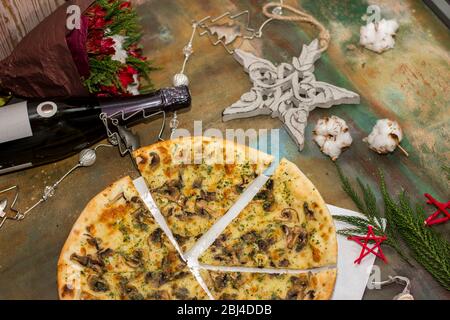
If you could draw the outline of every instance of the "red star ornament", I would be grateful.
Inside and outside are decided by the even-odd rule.
[[[428,199],[427,204],[431,204],[437,208],[437,211],[435,212],[427,218],[424,222],[426,226],[431,226],[437,224],[443,223],[449,220],[450,220],[450,214],[448,210],[446,210],[450,208],[450,201],[446,203],[443,203],[439,202],[435,199],[429,194],[425,194],[425,197]],[[438,218],[439,214],[443,214],[446,216],[444,217]]]
[[[387,236],[376,236],[373,230],[373,227],[369,225],[368,228],[368,233],[364,236],[351,236],[347,239],[357,242],[362,248],[360,255],[354,262],[356,264],[360,264],[365,257],[371,253],[378,257],[386,263],[388,262],[382,251],[381,247],[381,243],[386,240],[387,240]],[[374,246],[370,248],[368,245],[371,240],[375,242]]]

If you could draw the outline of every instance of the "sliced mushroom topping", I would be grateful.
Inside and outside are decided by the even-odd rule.
[[[306,297],[311,300],[314,300],[315,298],[315,290],[310,290],[306,293]]]
[[[78,255],[75,253],[73,253],[70,258],[71,260],[79,263],[79,264],[83,266],[87,266],[89,262],[89,260],[87,256],[82,256]]]
[[[226,234],[222,234],[214,241],[213,246],[218,247],[222,247],[224,242],[227,240],[227,236]]]
[[[266,183],[265,187],[269,190],[272,191],[274,186],[274,181],[273,179],[269,179]]]
[[[132,214],[133,218],[133,222],[136,227],[143,231],[145,231],[148,229],[148,225],[149,221],[148,222],[149,217],[145,209],[141,208],[139,208],[133,213]]]
[[[206,217],[210,218],[211,216],[207,209],[208,204],[206,200],[201,199],[196,202],[195,212],[198,216],[206,218],[204,217]]]
[[[144,297],[139,291],[136,287],[130,284],[128,279],[122,276],[119,279],[119,286],[121,294],[122,299],[135,300],[142,300],[145,298]]]
[[[96,275],[92,275],[88,277],[88,284],[91,290],[92,290],[95,292],[104,292],[108,291],[110,287],[109,286],[105,279],[102,278]]]
[[[271,244],[270,241],[261,239],[257,241],[257,245],[260,250],[266,252],[267,252]]]
[[[157,244],[160,246],[162,245],[163,237],[162,239],[163,232],[161,228],[158,228],[155,230],[149,235],[148,240],[148,244],[151,248],[152,246],[152,244]]]
[[[240,184],[235,186],[236,193],[240,194],[243,193],[246,187],[246,185],[244,184]]]
[[[86,233],[87,239],[88,240],[86,240],[88,244],[94,247],[98,250],[100,250],[101,239],[91,236],[93,235],[87,234]]]
[[[123,293],[127,299],[132,300],[144,300],[144,297],[135,286],[128,284],[124,287],[122,294]]]
[[[151,168],[152,169],[156,169],[159,165],[161,160],[159,154],[155,152],[151,152],[149,155],[151,159],[149,164]]]
[[[125,262],[129,267],[133,268],[137,268],[141,266],[143,262],[142,260],[143,256],[143,254],[142,250],[135,250],[132,254],[131,256],[124,257]]]
[[[173,290],[173,294],[177,299],[182,300],[187,300],[189,297],[190,292],[189,291],[187,288],[183,287],[182,288],[178,288]]]
[[[286,208],[282,210],[280,216],[282,220],[289,221],[299,222],[299,217],[298,213],[295,209],[291,208]]]
[[[175,263],[178,259],[179,257],[176,251],[170,251],[163,259],[161,265],[161,270],[164,272],[174,272]]]
[[[181,191],[180,191],[183,186],[181,180],[175,179],[177,180],[172,180],[167,182],[163,185],[160,187],[156,189],[153,191],[162,195],[169,200],[177,203],[181,195]]]
[[[299,252],[307,245],[308,241],[308,233],[305,231],[307,230],[302,229],[302,230],[299,234],[296,243],[296,249],[295,247],[296,252]]]
[[[220,275],[216,275],[213,279],[213,283],[216,290],[222,290],[226,288],[229,280],[229,278],[228,274],[218,274]]]
[[[304,291],[300,288],[295,287],[290,289],[289,290],[286,295],[286,300],[302,300],[304,296]]]
[[[175,239],[180,246],[184,245],[189,239],[189,237],[184,236],[177,234],[173,233],[175,234],[173,234]]]
[[[231,285],[234,289],[239,289],[242,285],[244,280],[242,274],[239,272],[234,275],[230,274],[229,277],[229,281]]]
[[[256,195],[254,199],[257,200],[267,200],[271,197],[271,193],[270,190],[266,189],[262,189],[264,190],[259,191]]]
[[[216,201],[217,199],[217,194],[214,192],[209,192],[202,190],[200,192],[201,199],[208,201]]]
[[[241,237],[242,240],[248,243],[251,243],[257,241],[258,237],[258,236],[257,232],[253,230],[253,231],[248,232],[242,236]]]
[[[302,234],[304,231],[302,227],[296,226],[291,228],[285,225],[282,226],[284,232],[286,236],[286,240],[288,249],[292,249],[294,246],[300,234]]]
[[[304,212],[307,218],[310,219],[312,219],[316,218],[314,216],[314,211],[310,209],[308,203],[305,202],[303,206]]]
[[[87,267],[98,273],[102,273],[103,272],[104,262],[100,260],[96,259],[94,259],[91,255],[83,256],[78,255],[74,253],[73,253],[70,258],[72,260],[79,263],[81,265],[85,267]]]
[[[145,276],[145,281],[146,283],[150,283],[155,287],[159,287],[168,282],[168,277],[166,273],[160,272],[148,272]]]
[[[157,290],[153,292],[148,294],[147,297],[147,299],[154,300],[170,300],[171,297],[170,296],[169,292],[165,290]]]
[[[293,285],[298,287],[302,287],[306,288],[309,284],[309,275],[305,274],[300,274],[302,275],[295,276],[291,276],[289,280]]]
[[[201,189],[203,183],[203,179],[202,178],[198,178],[193,182],[192,187],[194,189]]]
[[[115,204],[117,202],[121,199],[127,200],[125,198],[125,196],[123,192],[121,193],[120,193],[110,201],[109,205]]]
[[[175,217],[180,220],[182,221],[186,221],[196,216],[196,213],[186,211],[182,211],[180,214],[176,214]]]
[[[263,209],[266,211],[271,211],[274,209],[275,199],[274,195],[273,194],[270,190],[266,189],[265,189],[261,191],[255,196],[255,200],[262,200],[263,202]]]
[[[136,203],[142,203],[142,201],[140,197],[138,196],[133,196],[130,200],[131,202]]]
[[[108,248],[104,249],[103,249],[99,251],[98,251],[97,255],[102,262],[104,262],[105,259],[113,255],[114,251],[112,249]]]
[[[289,266],[289,261],[288,259],[284,259],[279,262],[279,267],[285,268]]]
[[[223,293],[219,298],[219,300],[236,300],[238,296],[237,294]]]

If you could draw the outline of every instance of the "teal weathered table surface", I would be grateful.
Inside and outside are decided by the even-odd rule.
[[[421,1],[408,0],[394,1],[331,0],[305,1],[290,0],[288,4],[300,6],[326,25],[332,36],[331,46],[316,66],[317,79],[358,92],[362,99],[361,104],[340,106],[327,110],[313,111],[307,131],[305,148],[300,154],[285,131],[281,130],[281,155],[295,162],[314,183],[328,203],[351,209],[356,209],[347,196],[342,192],[333,163],[321,153],[311,139],[313,123],[320,117],[333,114],[345,119],[349,125],[354,139],[354,145],[337,161],[351,178],[358,176],[374,188],[378,184],[377,169],[383,169],[391,190],[406,189],[414,200],[425,205],[423,193],[427,192],[444,201],[450,200],[448,171],[450,152],[450,87],[450,36],[448,30]],[[101,150],[95,167],[78,171],[59,187],[55,197],[35,210],[27,219],[19,223],[8,222],[0,233],[0,299],[57,299],[56,276],[56,263],[61,248],[75,220],[90,198],[124,175],[137,176],[128,158],[120,158],[115,150]],[[146,52],[162,69],[153,74],[154,83],[159,87],[171,85],[172,75],[178,72],[183,59],[181,52],[191,33],[190,21],[209,15],[216,16],[226,11],[251,10],[253,27],[265,21],[259,9],[267,1],[221,0],[208,1],[192,0],[135,0],[145,31],[144,42]],[[202,120],[204,130],[211,128],[259,129],[280,127],[279,120],[263,117],[222,123],[221,112],[251,87],[248,78],[239,64],[220,47],[213,47],[206,38],[196,38],[194,42],[195,52],[187,69],[191,82],[193,102],[191,111],[180,115],[181,127],[192,130],[194,120]],[[292,56],[298,56],[302,45],[316,37],[316,29],[296,23],[274,22],[266,30],[264,37],[244,45],[258,55],[275,62],[290,62]],[[376,3],[381,6],[384,17],[398,19],[400,26],[395,49],[380,55],[361,49],[349,50],[349,44],[358,45],[360,26],[364,23],[361,19],[369,4]],[[77,162],[74,157],[61,162],[0,177],[0,188],[16,183],[21,187],[20,209],[29,206],[40,197],[43,187],[55,181]],[[426,271],[417,265],[407,266],[392,250],[384,249],[390,263],[375,262],[381,269],[383,279],[390,275],[402,275],[411,278],[413,295],[418,299],[450,299],[450,293],[439,286]],[[404,129],[406,138],[402,144],[410,154],[409,159],[399,152],[386,156],[380,156],[370,151],[361,140],[369,133],[376,120],[386,117],[399,121]],[[382,290],[367,290],[364,299],[390,299],[402,290],[401,286],[394,285]],[[137,127],[144,144],[153,143],[159,124],[155,122]],[[448,235],[449,226],[438,226],[437,230]]]

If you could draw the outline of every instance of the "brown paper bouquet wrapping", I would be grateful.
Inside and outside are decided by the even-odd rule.
[[[25,98],[44,98],[80,97],[92,94],[100,96],[118,96],[139,94],[141,87],[139,80],[142,76],[148,79],[148,74],[152,69],[146,58],[142,56],[142,51],[138,44],[140,32],[136,14],[129,1],[119,0],[71,0],[62,5],[35,28],[19,43],[10,56],[0,62],[0,89],[5,92],[10,92],[14,95]],[[66,25],[71,12],[69,6],[77,5],[82,13],[79,27],[71,30]]]

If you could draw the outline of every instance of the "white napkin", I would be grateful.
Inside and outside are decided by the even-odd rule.
[[[375,255],[371,254],[365,257],[360,264],[354,264],[354,260],[359,257],[362,247],[354,241],[348,241],[345,237],[338,235],[338,273],[334,293],[332,297],[333,300],[361,300],[364,294],[369,278],[373,266],[376,258]],[[339,215],[358,216],[363,217],[360,213],[330,205],[327,205],[332,215]],[[339,230],[349,226],[342,222],[335,221],[336,229]]]

